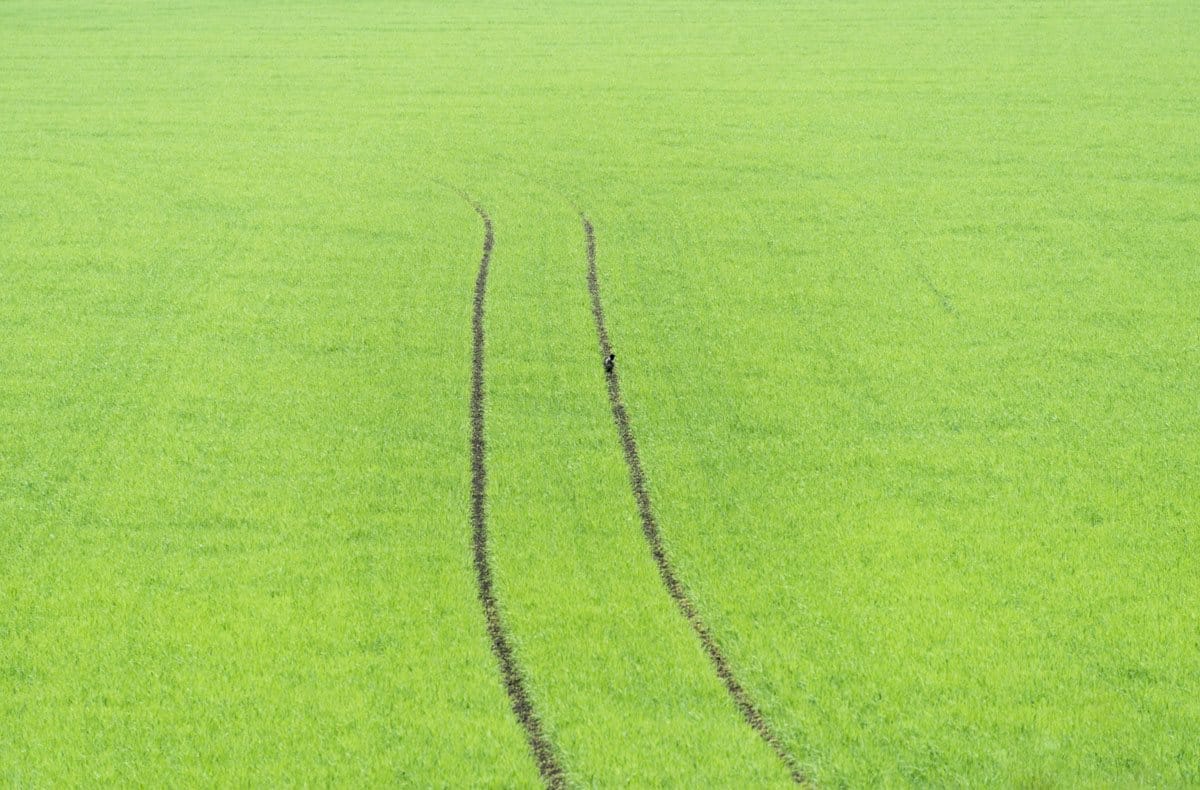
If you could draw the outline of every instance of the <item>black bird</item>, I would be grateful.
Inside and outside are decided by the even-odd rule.
[[[606,373],[612,373],[614,368],[615,362],[615,353],[609,353],[604,361],[604,368]]]

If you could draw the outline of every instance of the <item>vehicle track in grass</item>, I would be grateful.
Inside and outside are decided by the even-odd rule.
[[[646,478],[635,437],[623,399],[616,365],[606,365],[605,372],[608,394],[614,423],[620,439],[629,474],[630,486],[638,509],[644,535],[664,586],[672,599],[697,636],[717,675],[746,722],[774,752],[785,766],[795,783],[805,785],[809,783],[797,762],[736,676],[728,659],[721,649],[681,581],[665,550],[646,483]],[[579,215],[583,225],[587,252],[587,280],[602,362],[613,352],[602,303],[596,265],[596,242],[594,226],[582,210]]]
[[[924,285],[938,300],[944,312],[957,319],[958,317],[958,311],[950,297],[937,285],[922,266],[918,265],[915,268],[918,277]]]
[[[488,547],[486,494],[487,482],[485,416],[485,332],[484,325],[487,282],[494,243],[493,223],[485,208],[465,194],[458,192],[478,213],[484,228],[484,241],[474,292],[472,319],[473,348],[472,353],[470,409],[471,427],[471,515],[473,558],[479,596],[492,646],[513,711],[524,731],[542,779],[548,788],[566,788],[566,776],[553,745],[547,736],[527,691],[524,674],[515,655],[498,603]]]

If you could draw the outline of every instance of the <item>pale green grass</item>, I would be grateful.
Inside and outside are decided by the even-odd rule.
[[[469,557],[467,409],[470,298],[482,233],[474,213],[434,178],[464,187],[489,206],[497,231],[488,313],[490,513],[499,596],[536,705],[573,781],[583,784],[783,784],[787,774],[740,718],[663,590],[642,540],[604,390],[585,287],[582,229],[565,192],[595,220],[610,328],[667,546],[736,670],[818,784],[1185,785],[1200,783],[1200,267],[1200,8],[1191,3],[826,3],[514,4],[118,3],[63,5],[25,1],[0,4],[0,784],[536,784],[538,778],[489,652]]]

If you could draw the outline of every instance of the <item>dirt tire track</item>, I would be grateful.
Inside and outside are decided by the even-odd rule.
[[[646,485],[646,479],[636,441],[622,397],[616,364],[605,368],[608,394],[614,422],[618,432],[629,473],[630,486],[638,507],[643,532],[663,584],[672,599],[697,636],[716,673],[745,720],[786,766],[793,781],[801,785],[809,783],[798,764],[735,675],[729,661],[704,622],[666,553]],[[602,360],[607,360],[612,352],[601,299],[596,266],[596,245],[594,228],[586,214],[580,212],[587,248],[587,280]]]
[[[473,206],[484,226],[484,242],[474,293],[472,321],[473,343],[470,405],[471,431],[471,514],[473,554],[479,597],[482,606],[491,643],[513,711],[524,731],[542,779],[548,788],[566,788],[565,772],[535,710],[526,688],[524,676],[516,657],[498,605],[488,547],[486,492],[487,486],[484,377],[485,343],[484,321],[487,280],[494,241],[493,223],[485,208],[465,194],[459,193]]]

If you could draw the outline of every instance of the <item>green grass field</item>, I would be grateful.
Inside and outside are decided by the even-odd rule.
[[[484,228],[458,188],[485,207],[496,227],[486,305],[487,530],[499,608],[537,714],[571,785],[787,786],[788,769],[743,718],[660,579],[646,543],[609,404],[587,289],[582,209],[595,225],[598,271],[626,403],[669,559],[731,666],[807,779],[816,785],[1194,786],[1200,783],[1200,10],[1197,2],[642,2],[582,3],[54,2],[0,1],[0,785],[536,785],[542,780],[492,654],[471,554],[471,309]]]

